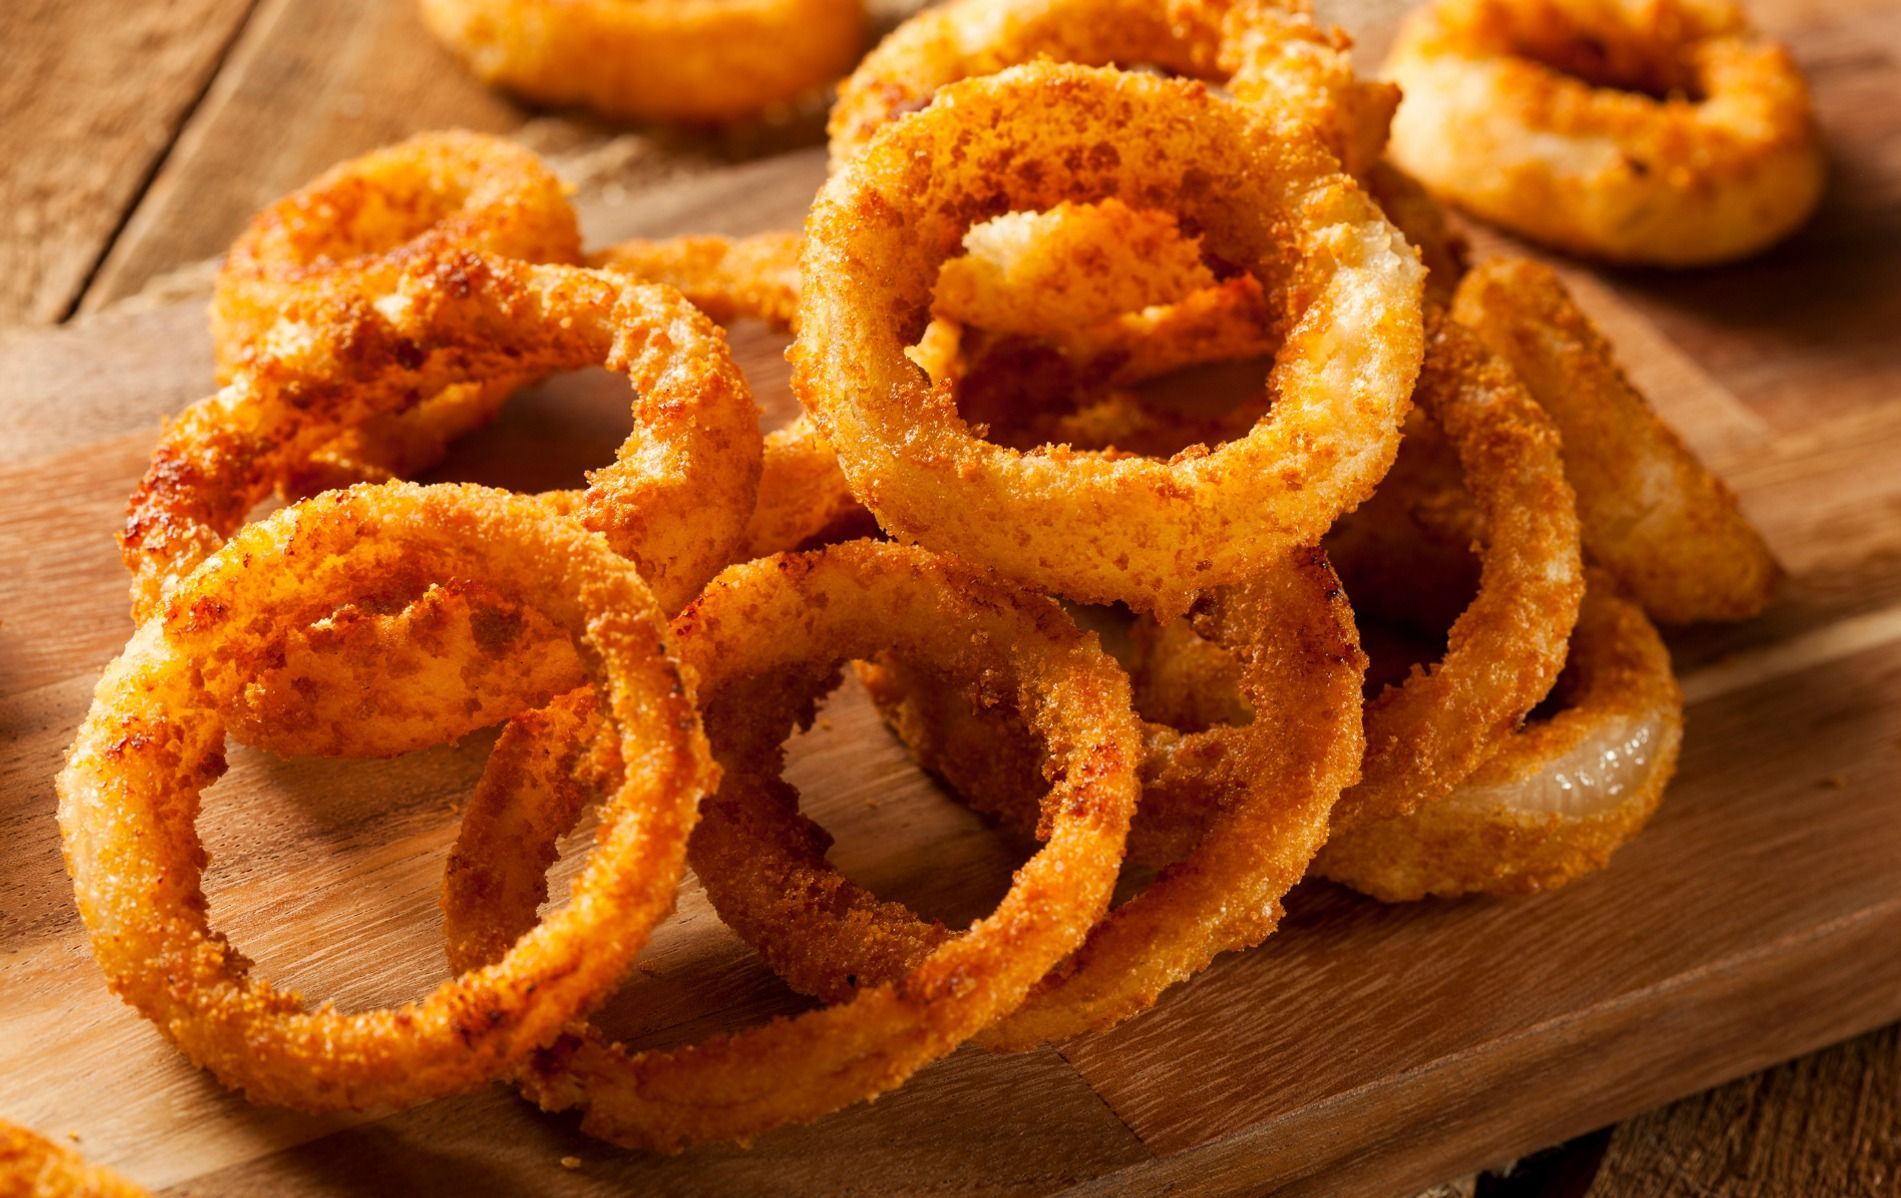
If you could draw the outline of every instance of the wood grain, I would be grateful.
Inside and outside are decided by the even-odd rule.
[[[171,143],[184,114],[201,94],[226,45],[250,9],[250,0],[179,0],[163,4],[128,5],[105,0],[11,0],[0,8],[0,46],[7,47],[0,85],[0,207],[10,224],[0,243],[0,325],[55,322],[70,311],[129,209]]]
[[[1901,1188],[1901,1027],[1892,1027],[1624,1122],[1612,1134],[1589,1198],[1616,1198],[1637,1193],[1662,1198],[1728,1198],[1764,1194],[1887,1195]]]
[[[137,290],[153,277],[220,254],[254,212],[336,162],[436,124],[503,132],[522,123],[519,111],[462,71],[424,31],[414,4],[351,0],[311,5],[290,0],[259,0],[256,12],[194,117],[180,130],[176,148],[104,262],[82,308],[90,312]]]

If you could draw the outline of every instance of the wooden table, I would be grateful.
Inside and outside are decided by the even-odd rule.
[[[250,1109],[195,1074],[98,983],[59,870],[49,781],[98,671],[128,633],[110,531],[159,421],[210,385],[201,311],[212,260],[255,209],[336,161],[420,129],[457,125],[514,133],[574,180],[590,242],[639,232],[742,231],[790,222],[818,176],[817,117],[703,139],[527,113],[469,80],[421,31],[409,0],[181,0],[149,5],[15,0],[0,11],[0,210],[0,653],[0,1115],[77,1135],[97,1158],[180,1192],[447,1192],[642,1183],[665,1192],[864,1186],[881,1191],[1214,1188],[1390,1193],[1458,1174],[1452,1192],[1604,1195],[1901,1193],[1901,1037],[1893,1026],[1641,1115],[1633,1112],[1901,1017],[1901,497],[1901,15],[1880,0],[1764,0],[1757,19],[1787,39],[1812,76],[1836,168],[1822,214],[1795,240],[1751,264],[1692,274],[1572,272],[1575,284],[1656,399],[1737,486],[1795,576],[1786,600],[1762,621],[1672,638],[1693,699],[1683,775],[1655,827],[1602,878],[1526,903],[1433,904],[1392,914],[1320,887],[1299,894],[1289,926],[1267,949],[1224,963],[1145,1019],[1112,1034],[1013,1059],[962,1053],[885,1102],[758,1145],[658,1163],[616,1154],[492,1091],[387,1119],[312,1119]],[[431,875],[454,824],[446,807],[480,768],[481,744],[309,775],[246,758],[206,814],[215,910],[268,969],[347,1002],[391,1001],[438,977]],[[895,802],[921,785],[850,697],[834,706],[835,738],[802,748],[800,780],[853,779],[821,805],[847,828],[840,860],[897,896],[952,914],[986,896],[914,876],[878,842],[923,840],[971,874],[1002,865],[994,838],[941,806]],[[657,943],[628,1033],[660,1041],[693,1034],[708,986],[723,1016],[779,1010],[785,998],[734,950],[694,956],[681,936]],[[524,404],[505,432],[597,458],[615,436],[579,383]],[[772,340],[747,332],[735,340],[768,405],[787,403]],[[1362,34],[1372,63],[1395,7],[1369,0],[1330,13]],[[266,829],[241,817],[245,795],[299,795]],[[461,468],[476,475],[514,452],[494,438],[473,445]],[[1472,1171],[1621,1120],[1521,1163],[1510,1179]],[[688,892],[682,920],[707,915]]]

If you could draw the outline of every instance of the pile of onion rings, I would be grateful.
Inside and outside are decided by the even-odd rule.
[[[412,1105],[502,1079],[615,1145],[667,1152],[811,1121],[888,1091],[967,1042],[1006,1052],[1116,1026],[1228,953],[1261,945],[1309,874],[1387,901],[1543,890],[1603,869],[1661,802],[1682,738],[1682,700],[1657,623],[1746,618],[1770,602],[1780,570],[1731,494],[1654,413],[1553,272],[1529,261],[1468,262],[1464,240],[1432,192],[1449,192],[1395,88],[1354,75],[1345,36],[1268,0],[954,0],[903,23],[845,82],[830,124],[832,173],[799,233],[626,242],[585,251],[560,179],[525,150],[475,133],[430,134],[344,164],[261,213],[227,258],[212,307],[221,388],[166,427],[120,534],[140,628],[104,677],[58,782],[59,820],[79,907],[107,982],[197,1064],[257,1101],[317,1111]],[[449,980],[415,1003],[349,1015],[274,988],[208,923],[195,816],[231,738],[285,755],[394,756],[502,725],[444,873]],[[644,118],[725,121],[789,100],[850,66],[857,7],[750,1],[686,17],[653,5],[573,4],[558,22],[526,1],[426,0],[430,24],[488,76],[536,98]],[[784,775],[786,743],[838,685],[862,685],[920,766],[1028,853],[991,915],[949,928],[846,878]],[[721,919],[816,1010],[682,1047],[636,1052],[587,1022],[626,978],[690,864]],[[603,363],[631,384],[634,433],[584,487],[535,495],[405,482],[544,375]],[[1564,62],[1540,0],[1443,0],[1427,21],[1509,31],[1502,53],[1628,87],[1753,47],[1734,21],[1670,24],[1668,45],[1608,40],[1606,62]],[[767,433],[718,323],[746,318],[788,334],[800,417]],[[592,811],[602,830],[566,904],[542,915],[560,839]],[[81,1165],[41,1142],[0,1135],[0,1163],[72,1173]],[[1721,72],[1695,76],[1706,121],[1732,100]],[[1712,226],[1710,257],[1772,235]],[[251,521],[273,491],[291,506]]]

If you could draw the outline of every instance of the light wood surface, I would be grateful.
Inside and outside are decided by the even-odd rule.
[[[1658,403],[1736,486],[1794,575],[1784,602],[1758,622],[1671,637],[1692,703],[1682,772],[1655,824],[1604,875],[1542,898],[1384,908],[1319,885],[1295,893],[1287,928],[1257,952],[1226,960],[1125,1029],[1015,1058],[964,1051],[882,1101],[756,1143],[659,1160],[610,1151],[498,1089],[396,1115],[323,1120],[250,1107],[191,1070],[159,1036],[107,993],[87,952],[58,855],[50,781],[101,668],[129,634],[125,579],[110,538],[161,420],[209,388],[201,268],[257,205],[346,154],[432,124],[518,128],[525,116],[443,67],[404,5],[263,3],[252,14],[79,305],[90,314],[61,328],[0,337],[0,1117],[62,1135],[149,1185],[194,1193],[733,1192],[1195,1192],[1400,1193],[1531,1151],[1901,1017],[1901,511],[1901,148],[1893,132],[1898,20],[1887,5],[1790,3],[1764,14],[1812,72],[1835,159],[1835,186],[1816,225],[1758,262],[1689,276],[1571,270],[1574,284]],[[205,807],[213,916],[269,975],[351,1005],[399,1000],[443,976],[434,892],[459,801],[481,769],[481,740],[385,764],[283,763],[243,752]],[[1623,1125],[1611,1138],[1594,1194],[1816,1192],[1891,1185],[1896,1158],[1892,1034],[1787,1084],[1781,1070]],[[860,879],[945,918],[971,917],[1002,892],[1010,850],[923,783],[849,688],[795,752],[794,776],[839,842],[835,858]],[[522,131],[576,181],[589,242],[675,231],[746,231],[795,223],[823,169],[816,150],[712,169],[761,143],[699,144],[540,117]],[[640,1044],[671,1043],[797,1006],[720,926],[692,884],[607,1022]],[[442,472],[524,487],[567,484],[611,454],[627,418],[613,379],[584,373],[522,398]],[[769,411],[788,410],[779,341],[742,325],[733,340]],[[1793,1153],[1832,1122],[1867,1152]]]
[[[105,0],[12,0],[0,9],[0,46],[5,47],[5,68],[0,74],[0,160],[0,207],[10,228],[0,243],[0,324],[55,321],[70,312],[122,219],[167,149],[179,122],[215,71],[224,48],[250,7],[249,0],[184,0],[136,7]]]

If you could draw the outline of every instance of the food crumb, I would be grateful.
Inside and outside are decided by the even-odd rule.
[[[1829,775],[1823,780],[1823,785],[1828,788],[1833,789],[1841,789],[1845,787],[1846,783],[1846,777],[1841,773],[1837,772]]]
[[[65,1133],[66,1138],[73,1143],[78,1143],[81,1139],[80,1135],[76,1130],[68,1129]]]
[[[571,1155],[560,1158],[559,1164],[565,1169],[572,1170],[578,1169],[582,1163],[580,1158],[576,1156]]]

